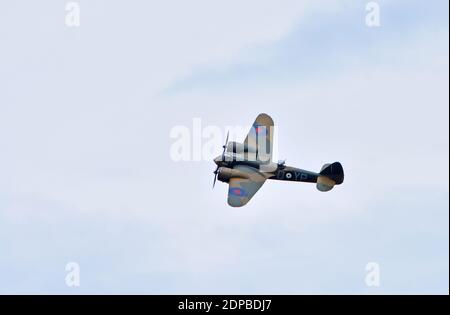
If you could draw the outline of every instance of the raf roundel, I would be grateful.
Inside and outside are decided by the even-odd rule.
[[[258,135],[262,135],[266,136],[268,134],[268,130],[266,126],[260,126],[256,125],[255,128],[255,133]]]
[[[236,196],[241,197],[245,196],[246,195],[244,190],[243,190],[239,188],[230,188],[230,189],[229,193]]]

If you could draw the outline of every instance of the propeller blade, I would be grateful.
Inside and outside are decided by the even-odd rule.
[[[225,155],[226,150],[229,138],[229,130],[227,133],[225,144],[223,146],[222,161],[224,161]]]
[[[225,161],[225,154],[229,138],[229,130],[227,133],[225,144],[223,145],[222,160],[223,161]],[[213,189],[215,186],[216,182],[219,171],[220,166],[217,166],[216,171],[215,169],[214,174]]]
[[[228,130],[226,139],[225,143],[224,148],[226,148],[229,138],[229,132]]]
[[[214,188],[216,183],[217,175],[216,173],[214,176],[213,187],[211,188]]]
[[[213,187],[214,189],[216,182],[217,178],[219,171],[218,173],[219,168],[218,166],[214,172],[213,171],[214,175]]]

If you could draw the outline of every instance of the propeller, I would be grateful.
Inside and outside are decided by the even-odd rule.
[[[225,144],[221,147],[223,147],[223,151],[221,156],[221,160],[224,161],[225,161],[225,154],[229,138],[229,130],[227,133]],[[220,166],[218,165],[216,169],[213,173],[214,174],[213,189],[216,183],[217,177],[219,173],[219,170]]]
[[[225,159],[225,154],[228,142],[229,136],[229,130],[227,133],[225,144],[221,147],[223,147],[222,160],[223,162]]]

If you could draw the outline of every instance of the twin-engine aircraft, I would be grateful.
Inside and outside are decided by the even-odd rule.
[[[222,155],[215,158],[214,161],[217,167],[214,173],[214,187],[217,179],[221,181],[229,184],[228,197],[228,204],[233,207],[240,207],[246,205],[261,187],[267,179],[302,182],[315,183],[318,190],[323,192],[331,190],[334,186],[342,184],[344,180],[344,172],[342,166],[339,162],[330,163],[323,166],[319,173],[304,170],[293,167],[286,166],[284,160],[277,163],[272,162],[272,156],[274,124],[272,118],[268,115],[263,113],[258,115],[243,143],[232,142],[228,142],[228,135],[224,146]]]

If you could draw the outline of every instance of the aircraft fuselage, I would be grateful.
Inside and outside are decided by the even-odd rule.
[[[232,168],[238,165],[243,165],[252,167],[256,169],[266,176],[268,178],[266,179],[289,181],[305,182],[312,183],[316,183],[319,175],[318,173],[301,169],[296,167],[281,165],[276,163],[270,162],[269,163],[255,160],[248,160],[237,158],[232,158],[228,155],[228,159],[222,160],[220,156],[213,160],[220,167]]]

